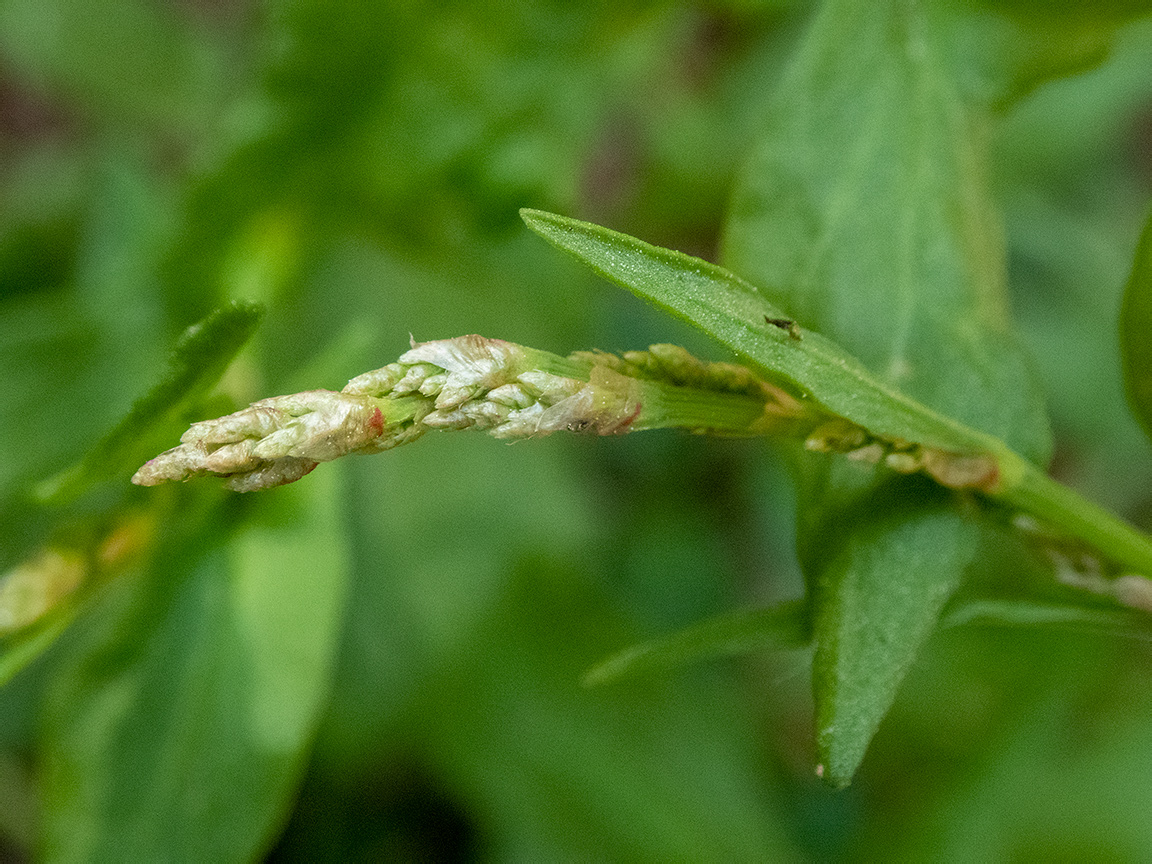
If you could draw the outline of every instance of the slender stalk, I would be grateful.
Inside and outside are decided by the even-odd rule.
[[[764,412],[764,400],[739,394],[704,391],[644,381],[641,388],[644,408],[633,429],[680,428],[697,429],[724,434],[756,434],[754,426]]]
[[[681,428],[707,434],[737,436],[749,436],[769,434],[785,437],[802,437],[823,418],[806,414],[793,418],[773,418],[765,415],[765,398],[735,393],[704,390],[646,381],[641,384],[643,410],[632,426],[633,431],[662,428]]]
[[[996,497],[1015,508],[1036,517],[1045,525],[1070,538],[1081,541],[1099,552],[1102,557],[1138,574],[1152,577],[1152,538],[1048,475],[1015,453],[1009,451],[1001,456],[1001,463],[1014,477]]]

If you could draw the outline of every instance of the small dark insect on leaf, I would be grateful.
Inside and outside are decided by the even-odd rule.
[[[784,318],[772,318],[765,315],[766,322],[788,332],[789,336],[794,340],[799,341],[802,339],[801,329],[795,320]]]

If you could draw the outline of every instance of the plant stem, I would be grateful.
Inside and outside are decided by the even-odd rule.
[[[769,424],[766,420],[764,399],[747,395],[676,386],[652,381],[644,381],[641,385],[643,409],[632,428],[636,430],[664,428],[683,428],[712,434],[740,436],[771,434],[790,436],[803,434],[816,424],[812,417],[775,419]]]
[[[1044,524],[1071,538],[1079,540],[1098,550],[1102,556],[1126,569],[1145,576],[1152,576],[1152,538],[1049,476],[1011,450],[999,454],[1001,466],[1012,479],[995,497],[1037,518]]]

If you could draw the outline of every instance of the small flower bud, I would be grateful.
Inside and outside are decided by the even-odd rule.
[[[397,382],[403,378],[406,371],[404,367],[396,362],[385,367],[362,374],[350,380],[342,392],[355,395],[366,395],[380,398],[390,393]]]
[[[514,383],[501,386],[490,391],[487,395],[487,400],[496,404],[503,405],[513,408],[525,408],[534,403],[534,397],[527,392],[522,384]]]
[[[426,397],[436,397],[441,394],[442,389],[447,381],[448,376],[444,373],[439,373],[431,375],[425,379],[419,388],[419,392]]]
[[[316,468],[319,463],[293,457],[285,457],[248,472],[227,477],[224,485],[232,491],[241,492],[257,491],[291,483],[302,478]]]
[[[419,391],[424,384],[425,380],[432,376],[440,377],[441,383],[444,379],[435,365],[427,363],[417,363],[408,367],[405,374],[392,388],[392,394],[399,395]]]
[[[923,467],[922,462],[914,453],[903,451],[897,451],[886,454],[884,461],[886,466],[892,470],[901,473],[908,474],[913,473],[919,470]]]
[[[385,432],[384,418],[377,400],[367,396],[319,390],[262,400],[229,416],[194,424],[182,437],[182,444],[146,463],[132,479],[139,486],[209,474],[231,477],[230,487],[244,491],[278,485],[299,479],[319,462],[328,461],[368,446]]]

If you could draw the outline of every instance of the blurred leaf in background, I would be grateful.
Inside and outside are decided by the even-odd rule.
[[[520,227],[518,207],[537,207],[602,222],[651,241],[715,259],[727,201],[788,63],[820,4],[797,2],[632,3],[160,2],[153,0],[4,0],[0,5],[0,536],[0,573],[55,547],[71,548],[103,576],[72,628],[0,691],[0,856],[76,861],[122,856],[227,860],[820,860],[965,855],[1006,858],[1030,848],[1047,817],[1077,811],[1044,850],[1105,849],[1141,857],[1152,788],[1140,778],[1138,742],[1150,732],[1147,649],[1095,637],[958,630],[933,641],[913,668],[853,787],[832,794],[814,780],[808,656],[796,651],[583,690],[580,675],[610,652],[732,607],[798,596],[793,491],[781,460],[755,441],[711,441],[663,432],[621,440],[551,440],[509,448],[483,438],[438,440],[320,472],[296,486],[238,499],[212,487],[142,490],[111,477],[71,502],[35,503],[34,486],[79,461],[163,375],[164,356],[185,328],[233,300],[263,303],[265,320],[209,399],[187,408],[206,417],[270,394],[341,384],[393,358],[408,341],[477,332],[561,352],[675,342],[722,360],[704,338],[595,279]],[[1011,90],[992,92],[1029,28],[1026,4],[975,3],[950,12],[959,33],[1005,32],[1001,40],[949,40],[961,85],[1000,107],[988,119],[991,189],[1004,214],[1012,306],[1053,410],[1058,474],[1147,525],[1150,454],[1123,402],[1114,320],[1152,182],[1147,128],[1152,114],[1152,28],[1137,8],[1113,11],[1099,28],[1043,5],[1036,20],[1065,47],[1092,29],[1091,62],[1037,50],[1036,68],[1079,74],[1042,84],[1026,69]],[[1045,579],[1016,548],[997,550],[987,583]],[[1096,802],[1077,809],[1056,760]],[[115,555],[125,524],[140,527],[136,553]]]

